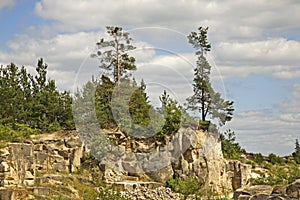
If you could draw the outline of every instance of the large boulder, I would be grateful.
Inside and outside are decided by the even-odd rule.
[[[298,180],[297,180],[291,184],[286,188],[286,192],[287,196],[291,198],[300,199],[300,179]]]

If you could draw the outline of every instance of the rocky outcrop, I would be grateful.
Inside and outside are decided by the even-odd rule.
[[[145,181],[154,180],[164,183],[167,179],[172,178],[186,179],[194,176],[206,186],[215,190],[221,192],[225,189],[237,189],[245,185],[249,184],[249,180],[251,171],[251,166],[242,163],[238,161],[227,161],[223,158],[220,141],[218,136],[210,133],[188,128],[181,128],[174,136],[166,139],[166,144],[160,144],[151,138],[143,139],[136,139],[119,132],[115,134],[111,133],[106,133],[111,139],[119,141],[117,146],[109,148],[115,153],[106,155],[100,162],[104,171],[104,180],[109,183],[114,182],[126,181],[123,177],[133,176],[138,178],[139,181]]]
[[[239,162],[241,161],[233,160],[224,161],[226,162],[226,173],[229,179],[227,182],[232,184],[232,189],[235,190],[240,189],[238,188],[244,187],[250,184],[251,174],[252,170],[252,166]]]
[[[5,148],[1,149],[0,162],[0,187],[18,187],[34,185],[36,178],[36,173],[51,172],[72,172],[80,167],[81,163],[80,160],[83,154],[83,145],[76,133],[72,132],[64,133],[60,132],[60,133],[49,134],[34,136],[29,140],[24,143],[8,143]]]
[[[287,186],[276,186],[274,187],[266,185],[260,185],[252,186],[244,188],[241,188],[235,191],[234,196],[234,200],[286,200],[299,200],[300,198],[300,180],[296,180],[296,181]]]
[[[195,177],[207,187],[221,193],[224,189],[235,190],[248,184],[251,167],[238,161],[226,161],[223,157],[221,148],[221,144],[217,135],[189,128],[181,128],[174,136],[166,139],[165,144],[152,138],[132,138],[121,132],[114,133],[110,132],[106,133],[112,141],[119,141],[114,145],[105,143],[96,147],[106,153],[97,161],[93,161],[86,163],[82,163],[81,159],[86,152],[91,147],[84,145],[76,131],[64,132],[59,132],[51,134],[33,135],[31,139],[22,143],[8,143],[5,148],[1,149],[0,162],[0,199],[19,199],[18,193],[21,195],[25,188],[32,193],[43,196],[47,196],[51,192],[50,188],[37,186],[45,184],[60,184],[65,177],[54,173],[58,172],[69,173],[78,170],[82,164],[92,165],[97,168],[99,176],[104,182],[116,184],[126,195],[136,196],[141,196],[145,199],[149,199],[149,195],[154,197],[151,199],[161,199],[163,193],[166,193],[165,199],[177,199],[178,194],[171,193],[170,190],[162,187],[166,180],[170,178],[187,179],[185,178]],[[292,187],[289,191],[294,194]],[[145,192],[145,188],[149,189]]]
[[[183,195],[176,193],[172,192],[170,188],[166,188],[161,186],[154,189],[150,189],[146,187],[140,186],[141,187],[137,187],[131,190],[122,191],[121,194],[124,197],[128,199],[135,200],[178,200],[182,199]]]

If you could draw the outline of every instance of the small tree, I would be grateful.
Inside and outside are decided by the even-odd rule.
[[[179,129],[182,121],[182,109],[181,107],[176,100],[173,100],[168,93],[164,90],[163,94],[159,97],[160,100],[162,104],[162,111],[165,118],[165,122],[164,125],[158,135],[162,137],[176,133]]]
[[[191,43],[196,50],[197,61],[194,75],[194,82],[193,86],[194,94],[187,99],[188,103],[188,109],[194,110],[198,110],[201,114],[201,121],[205,122],[209,114],[213,118],[219,119],[219,125],[224,125],[228,121],[232,119],[233,112],[234,110],[233,105],[233,101],[225,101],[221,96],[221,94],[214,91],[210,82],[210,78],[209,78],[211,71],[211,67],[206,58],[205,55],[211,49],[211,45],[207,42],[207,34],[208,28],[199,27],[199,33],[193,32],[189,35],[188,34],[189,43]]]
[[[237,141],[236,143],[236,139],[234,131],[230,130],[226,130],[223,134],[220,134],[220,138],[222,147],[222,152],[225,158],[232,159],[239,159],[241,153],[245,152],[245,150],[241,148],[241,147]]]
[[[294,159],[297,164],[300,164],[300,147],[298,139],[296,139],[295,146],[295,150],[292,154],[292,155]]]
[[[97,47],[97,52],[91,55],[94,57],[98,57],[100,61],[100,68],[108,70],[113,70],[113,77],[115,83],[119,84],[122,76],[128,76],[128,70],[136,70],[135,62],[135,58],[128,55],[128,52],[136,48],[130,44],[132,40],[129,36],[129,32],[123,32],[121,27],[107,26],[107,32],[110,37],[112,37],[112,40],[108,40],[101,38],[99,42],[96,43]]]

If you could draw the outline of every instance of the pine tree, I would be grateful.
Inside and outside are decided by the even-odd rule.
[[[211,51],[211,46],[207,39],[208,26],[205,28],[201,27],[198,29],[199,33],[193,32],[189,35],[188,34],[189,43],[191,43],[196,50],[197,61],[194,75],[194,82],[193,86],[194,94],[187,99],[188,105],[188,109],[195,110],[199,111],[202,122],[206,122],[208,117],[214,118],[218,119],[220,125],[224,125],[228,121],[232,120],[233,110],[233,101],[226,101],[222,98],[220,93],[215,92],[212,87],[210,80],[211,67],[207,60],[205,56],[207,52]]]
[[[128,52],[136,48],[130,44],[132,40],[129,36],[129,32],[123,32],[122,27],[107,26],[107,31],[108,35],[113,39],[111,40],[106,40],[102,37],[99,42],[96,43],[98,49],[96,53],[92,54],[92,57],[97,57],[100,61],[100,68],[102,68],[110,71],[113,70],[113,78],[115,83],[119,84],[122,77],[128,77],[129,75],[128,71],[132,70],[136,70],[135,62],[135,58],[128,55]]]
[[[294,159],[297,164],[300,164],[300,147],[298,139],[296,139],[295,146],[295,150],[292,154],[292,155]]]

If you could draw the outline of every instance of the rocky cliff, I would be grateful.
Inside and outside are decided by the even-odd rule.
[[[170,178],[185,179],[191,177],[195,177],[204,183],[206,187],[211,188],[220,193],[225,189],[230,190],[239,188],[245,185],[249,184],[251,170],[251,166],[242,163],[238,161],[228,161],[223,158],[220,141],[217,135],[189,128],[181,128],[174,136],[167,139],[166,144],[161,145],[153,142],[148,143],[152,139],[137,139],[131,138],[120,132],[116,134],[111,132],[105,133],[112,139],[120,141],[117,147],[125,150],[117,155],[120,155],[116,158],[115,154],[107,154],[104,159],[99,162],[107,167],[103,174],[107,182],[121,182],[120,175],[130,176],[134,176],[138,177],[140,181],[146,181],[153,180],[163,182]],[[118,138],[122,138],[121,142]]]
[[[115,146],[122,152],[112,154],[108,153],[100,160],[96,162],[100,176],[104,182],[118,184],[124,191],[131,184],[132,190],[139,185],[147,188],[154,189],[160,187],[170,177],[182,179],[189,177],[195,177],[204,183],[206,187],[211,188],[221,193],[224,189],[235,190],[243,186],[248,184],[251,167],[236,161],[227,161],[223,159],[220,142],[215,135],[189,128],[183,128],[173,137],[168,138],[165,144],[158,143],[149,139],[137,139],[131,138],[120,132],[105,131],[110,139],[117,138],[119,143]],[[19,199],[20,195],[29,191],[39,195],[49,195],[51,190],[40,186],[44,179],[54,179],[58,177],[54,176],[44,177],[48,174],[62,173],[66,174],[75,172],[80,168],[83,155],[87,153],[84,145],[76,131],[62,132],[32,136],[31,139],[22,143],[8,143],[6,147],[1,149],[0,162],[0,199]]]

